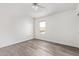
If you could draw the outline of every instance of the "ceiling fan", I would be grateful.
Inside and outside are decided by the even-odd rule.
[[[36,10],[39,8],[46,8],[38,3],[34,3],[33,2],[32,7]]]

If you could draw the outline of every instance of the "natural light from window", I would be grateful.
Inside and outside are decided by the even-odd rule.
[[[40,34],[45,34],[46,32],[46,22],[45,21],[41,21],[40,24]]]

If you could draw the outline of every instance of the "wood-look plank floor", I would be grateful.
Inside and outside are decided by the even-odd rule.
[[[52,43],[47,41],[36,39],[31,39],[31,40],[19,43],[9,46],[2,48],[0,48],[0,56],[79,56],[79,48],[72,47],[59,44],[55,43]]]

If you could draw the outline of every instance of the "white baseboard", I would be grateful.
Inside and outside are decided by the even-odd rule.
[[[16,40],[12,41],[13,40],[9,41],[11,40],[7,41],[4,41],[0,43],[0,48],[5,47],[18,43],[25,41],[32,39],[33,39],[32,35],[31,37],[18,39],[15,41]]]
[[[70,46],[74,47],[79,48],[79,45],[73,44],[74,43],[70,44],[65,42],[60,42],[51,40],[47,40],[46,38],[35,37],[38,39],[44,40],[47,41],[56,43],[64,45]]]

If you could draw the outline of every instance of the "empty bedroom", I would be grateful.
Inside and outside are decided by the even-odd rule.
[[[0,56],[79,56],[79,3],[0,3]]]

